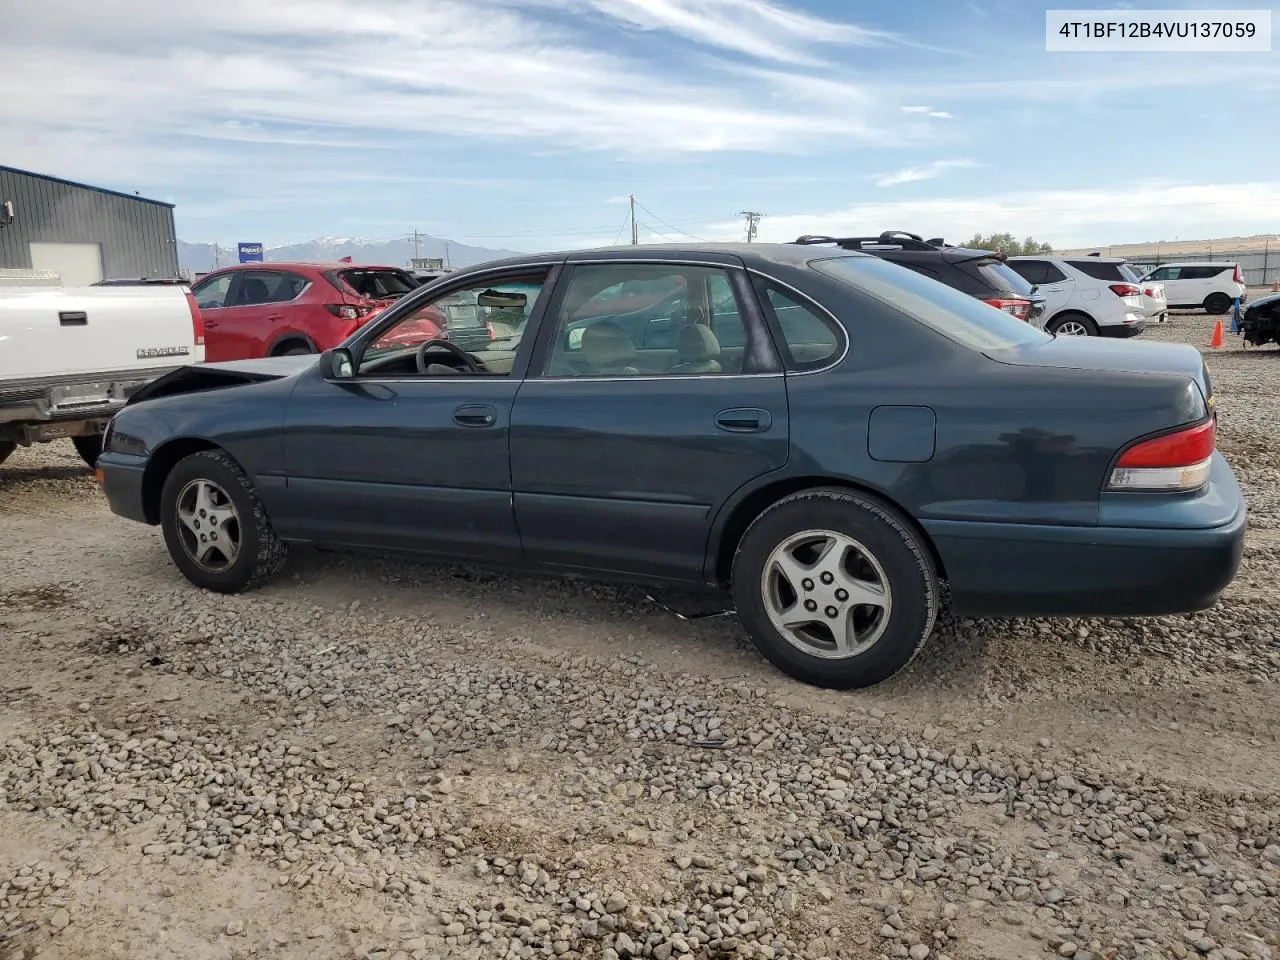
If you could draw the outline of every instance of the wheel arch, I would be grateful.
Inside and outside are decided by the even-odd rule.
[[[321,353],[315,342],[309,335],[296,331],[289,331],[280,334],[271,342],[266,354],[273,357],[279,355],[282,349],[292,345],[306,346],[312,353]]]
[[[853,480],[816,475],[780,478],[740,494],[737,500],[725,509],[713,525],[711,545],[708,557],[708,571],[714,583],[724,584],[729,581],[734,557],[743,536],[753,520],[770,506],[783,498],[805,490],[832,488],[855,493],[872,499],[893,510],[918,537],[930,554],[940,579],[947,580],[945,565],[931,537],[916,519],[894,499],[880,490]]]
[[[182,437],[167,441],[150,453],[143,476],[142,487],[143,508],[148,523],[154,525],[160,522],[160,498],[166,479],[175,466],[189,455],[208,450],[224,450],[215,443],[204,438],[194,437]]]
[[[1071,307],[1060,310],[1047,319],[1044,325],[1046,329],[1053,323],[1061,318],[1072,315],[1083,317],[1093,323],[1095,327],[1099,326],[1098,321],[1091,314],[1084,310],[1075,307]]]

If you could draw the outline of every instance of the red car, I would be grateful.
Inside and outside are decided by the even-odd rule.
[[[419,286],[408,271],[386,266],[273,262],[235,265],[212,272],[195,283],[192,290],[203,319],[206,334],[205,359],[210,362],[319,352],[337,345],[382,310]],[[427,336],[443,336],[444,318],[424,316],[420,318]]]

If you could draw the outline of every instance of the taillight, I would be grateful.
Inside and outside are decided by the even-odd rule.
[[[1131,284],[1112,284],[1110,287],[1111,291],[1120,297],[1135,296],[1140,296],[1142,291],[1138,286]]]
[[[988,304],[1021,320],[1028,320],[1031,308],[1031,302],[1026,300],[1014,299],[990,298],[983,301]]]
[[[360,310],[357,306],[346,304],[334,304],[325,304],[325,307],[332,315],[341,319],[350,320],[358,319],[362,314]]]
[[[205,332],[202,315],[193,294],[190,290],[186,290],[185,294],[188,304],[191,316],[193,328],[193,336],[195,345],[200,346],[205,345]]]
[[[1123,451],[1111,474],[1108,489],[1122,491],[1183,491],[1196,489],[1203,485],[1209,475],[1216,437],[1216,418],[1211,418],[1206,422],[1132,444]]]
[[[1143,292],[1147,297],[1154,298],[1157,296],[1156,292],[1154,288],[1146,288]]]
[[[1238,263],[1234,267],[1233,281],[1238,284],[1243,284],[1244,282],[1242,271]]]

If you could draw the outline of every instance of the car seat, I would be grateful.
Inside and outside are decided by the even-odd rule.
[[[242,305],[252,305],[266,303],[270,297],[270,291],[266,282],[259,277],[246,277],[242,282],[239,300]]]
[[[720,362],[721,349],[718,339],[708,326],[693,323],[680,329],[677,340],[677,353],[676,362],[669,368],[668,373],[675,374],[715,374],[723,372]]]
[[[579,375],[637,375],[640,371],[633,365],[636,355],[636,349],[631,339],[619,325],[608,321],[604,321],[585,328],[581,341],[581,354],[586,368]]]

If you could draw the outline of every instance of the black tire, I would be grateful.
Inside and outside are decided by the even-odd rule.
[[[1204,299],[1203,306],[1206,312],[1211,315],[1222,315],[1231,311],[1233,300],[1225,294],[1220,292],[1211,294]]]
[[[102,452],[103,446],[103,434],[98,434],[83,436],[78,436],[71,438],[77,452],[84,461],[91,469],[96,467],[96,463]]]
[[[750,524],[737,549],[732,568],[732,588],[739,619],[762,654],[780,669],[799,681],[825,688],[845,689],[869,686],[885,680],[902,670],[917,654],[932,631],[940,603],[938,579],[930,551],[910,525],[895,510],[868,495],[843,489],[817,488],[787,496],[768,508]],[[883,630],[868,648],[841,659],[823,658],[798,647],[773,623],[766,605],[766,570],[771,554],[795,535],[808,531],[829,531],[852,539],[869,551],[879,565],[890,595],[890,604]]]
[[[309,355],[315,352],[309,347],[303,344],[292,344],[283,349],[277,349],[273,356],[288,356]]]
[[[1078,323],[1086,332],[1087,336],[1099,336],[1099,331],[1096,322],[1086,314],[1075,312],[1065,312],[1054,317],[1046,327],[1046,331],[1056,335],[1063,326],[1069,323]]]
[[[6,459],[16,450],[17,444],[13,441],[0,441],[0,464],[3,464]]]
[[[251,480],[231,456],[222,450],[207,450],[187,456],[175,466],[166,478],[161,495],[161,525],[166,545],[175,564],[187,579],[198,587],[218,592],[233,593],[251,589],[278,572],[286,559],[287,545],[276,537],[265,509]],[[178,499],[196,481],[206,481],[216,486],[234,509],[239,546],[234,559],[220,569],[213,569],[197,560],[184,538],[185,526],[178,517]]]

